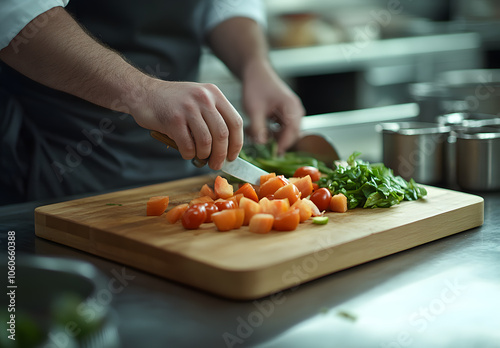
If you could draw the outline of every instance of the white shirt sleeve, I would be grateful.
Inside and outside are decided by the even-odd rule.
[[[8,46],[12,39],[29,23],[39,15],[55,7],[60,6],[65,7],[70,0],[0,0],[0,49]],[[38,25],[43,26],[46,20],[41,18]],[[33,30],[33,36],[36,30],[35,28]],[[37,25],[34,21],[35,26]]]
[[[264,5],[262,0],[212,0],[206,15],[203,31],[205,35],[217,25],[226,20],[235,17],[244,17],[251,18],[264,27],[267,26]]]

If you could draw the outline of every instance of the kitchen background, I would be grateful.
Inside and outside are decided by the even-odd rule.
[[[317,0],[264,0],[268,18],[267,32],[271,46],[271,61],[278,72],[302,98],[308,116],[303,121],[303,130],[320,133],[331,138],[341,157],[345,158],[354,151],[360,151],[367,160],[379,162],[382,158],[382,141],[374,126],[380,122],[398,120],[415,120],[434,121],[438,114],[461,110],[461,105],[444,101],[434,84],[444,71],[481,68],[498,68],[500,64],[500,1],[487,0]],[[243,113],[240,100],[240,84],[216,58],[206,51],[202,59],[200,80],[217,84],[233,104]]]

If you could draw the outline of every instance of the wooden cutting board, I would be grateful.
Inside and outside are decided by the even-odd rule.
[[[247,227],[228,232],[217,232],[213,224],[204,224],[199,230],[185,230],[180,223],[171,225],[163,217],[146,217],[146,203],[149,197],[157,195],[170,195],[170,206],[187,202],[195,197],[203,184],[213,184],[214,176],[202,176],[122,191],[39,207],[35,211],[35,231],[37,236],[81,250],[225,297],[236,299],[255,299],[314,279],[341,270],[481,225],[483,221],[483,198],[474,195],[427,186],[429,196],[424,200],[405,202],[390,208],[368,209],[355,209],[344,214],[327,213],[331,221],[326,225],[314,225],[309,221],[302,224],[293,232],[272,232],[266,235],[252,234]]]

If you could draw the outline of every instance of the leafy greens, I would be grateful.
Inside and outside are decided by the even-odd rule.
[[[338,164],[336,170],[329,172],[326,176],[321,178],[318,183],[320,187],[326,187],[334,194],[342,193],[347,197],[349,209],[360,207],[366,208],[389,207],[399,203],[403,200],[411,201],[419,199],[427,195],[427,191],[424,187],[420,186],[412,179],[408,182],[401,177],[394,175],[392,169],[387,168],[383,163],[371,164],[365,161],[356,159],[361,153],[355,152],[349,158],[346,165]]]

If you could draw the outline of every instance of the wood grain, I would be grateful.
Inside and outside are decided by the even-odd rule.
[[[343,269],[363,263],[481,225],[483,221],[483,198],[474,195],[427,186],[428,194],[427,199],[411,202],[405,202],[387,209],[356,209],[343,214],[329,213],[330,221],[327,225],[313,225],[310,221],[302,224],[293,232],[272,232],[266,235],[251,234],[246,227],[228,232],[217,232],[213,224],[204,224],[200,229],[192,231],[185,230],[180,223],[170,224],[163,217],[146,217],[146,203],[150,196],[163,195],[171,196],[169,207],[187,202],[196,196],[203,183],[213,184],[214,176],[202,176],[106,194],[39,207],[35,211],[35,231],[37,236],[106,258],[176,281],[202,289],[224,297],[236,299],[255,299]]]

